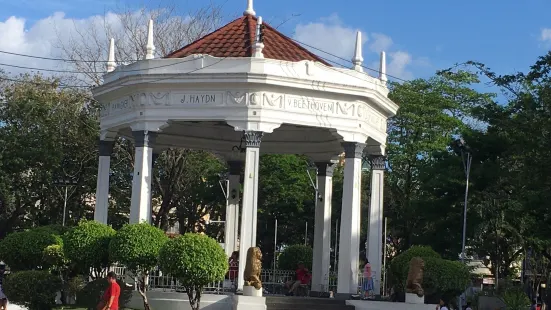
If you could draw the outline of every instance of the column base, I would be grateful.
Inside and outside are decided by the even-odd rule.
[[[233,310],[265,310],[267,309],[266,304],[266,298],[264,297],[243,296],[241,295],[234,295],[233,298]]]
[[[405,302],[411,304],[424,304],[424,296],[422,297],[420,297],[416,294],[410,293],[406,293],[405,298]]]

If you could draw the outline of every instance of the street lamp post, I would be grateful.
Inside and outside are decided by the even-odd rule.
[[[466,230],[467,218],[468,198],[470,175],[471,166],[472,160],[472,154],[470,149],[462,138],[455,140],[454,147],[454,151],[461,155],[466,179],[465,187],[464,202],[463,218],[462,237],[461,262],[465,262],[466,255],[465,251],[466,245]],[[462,309],[462,299],[460,296],[459,301],[459,309]]]
[[[65,226],[66,220],[66,213],[68,197],[68,188],[77,184],[76,180],[72,178],[59,178],[61,179],[54,180],[53,184],[60,187],[64,187],[64,192],[63,196],[64,200],[63,214],[62,221],[62,226]]]

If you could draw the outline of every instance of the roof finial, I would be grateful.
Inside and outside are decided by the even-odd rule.
[[[255,16],[256,14],[256,13],[253,8],[253,0],[246,0],[248,1],[247,8],[244,12],[243,15],[250,15]]]
[[[382,51],[380,57],[380,64],[379,75],[379,79],[383,82],[387,82],[388,80],[386,73],[386,55],[384,51]]]
[[[362,65],[363,61],[362,52],[362,40],[361,33],[362,32],[358,31],[356,36],[355,53],[353,59],[352,57],[352,62],[354,65],[353,69],[360,72],[363,72],[363,68]]]
[[[111,38],[110,41],[108,56],[108,61],[106,66],[107,72],[111,72],[115,70],[116,66],[115,59],[115,47],[114,38]]]
[[[154,59],[155,49],[153,35],[153,21],[151,18],[148,25],[148,27],[147,46],[146,47],[147,52],[145,58],[146,59]]]
[[[264,47],[262,29],[263,27],[262,22],[262,18],[260,15],[257,20],[257,25],[256,29],[255,42],[253,46],[254,51],[253,56],[253,57],[260,58],[264,58],[263,52],[262,51]]]

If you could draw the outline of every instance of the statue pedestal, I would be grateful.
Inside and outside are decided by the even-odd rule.
[[[424,295],[423,297],[419,297],[417,294],[411,293],[406,293],[405,298],[405,302],[411,304],[424,304]]]
[[[263,295],[263,291],[261,287],[258,291],[255,287],[251,286],[244,286],[243,289],[243,296],[260,297],[264,296]]]
[[[233,295],[233,310],[266,310],[266,298],[262,297],[263,289],[261,288],[257,290],[257,289],[252,286],[243,286],[243,295]]]

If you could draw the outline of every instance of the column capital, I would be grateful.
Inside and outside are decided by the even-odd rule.
[[[318,172],[317,171],[318,176],[332,177],[333,175],[334,169],[336,166],[336,164],[332,162],[315,162],[316,167]]]
[[[238,161],[233,160],[229,161],[228,160],[229,175],[240,175],[243,166],[243,162],[242,161]]]
[[[371,155],[370,154],[369,159],[371,165],[371,169],[374,170],[385,170],[386,168],[386,157],[382,155]]]
[[[246,148],[259,148],[260,146],[261,140],[263,136],[264,132],[260,131],[244,130],[243,132],[243,136],[245,143]]]
[[[342,143],[341,143],[344,149],[345,153],[345,158],[362,158],[363,154],[363,151],[366,145],[367,144],[355,142],[344,142]]]
[[[99,156],[111,156],[114,147],[115,141],[103,140],[99,140],[99,147],[98,145],[99,151]]]
[[[154,132],[146,130],[140,130],[138,131],[133,131],[134,141],[135,147],[153,147],[157,137],[157,132]]]

